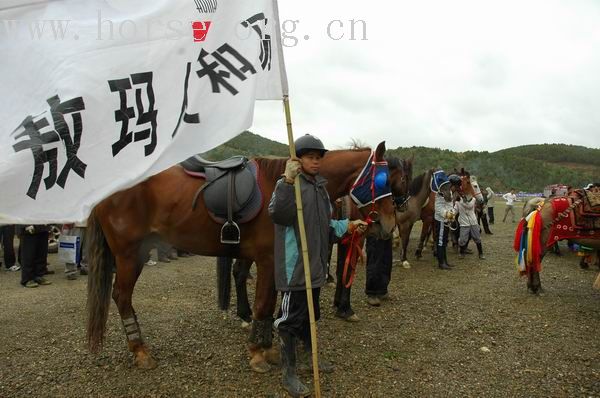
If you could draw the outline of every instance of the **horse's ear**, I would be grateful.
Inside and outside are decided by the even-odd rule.
[[[382,141],[377,147],[375,152],[376,160],[380,160],[384,159],[384,155],[386,150],[385,143],[385,141]]]

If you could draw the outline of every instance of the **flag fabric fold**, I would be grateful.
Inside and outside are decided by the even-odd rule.
[[[4,93],[0,110],[0,184],[0,223],[42,223],[84,220],[95,204],[111,194],[131,186],[195,154],[207,151],[231,139],[251,126],[255,99],[281,99],[288,90],[281,48],[276,0],[214,0],[210,1],[178,0],[143,2],[136,0],[58,0],[42,2],[30,1],[0,4],[0,85]]]

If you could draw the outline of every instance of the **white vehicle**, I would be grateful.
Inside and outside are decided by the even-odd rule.
[[[562,196],[566,196],[568,192],[569,186],[561,184],[551,184],[553,185],[549,185],[544,188],[544,197],[548,198],[551,197]]]

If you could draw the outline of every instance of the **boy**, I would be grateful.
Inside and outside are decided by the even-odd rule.
[[[360,220],[331,220],[331,202],[325,187],[327,182],[319,173],[321,160],[327,150],[318,138],[307,134],[295,140],[296,158],[287,161],[284,177],[277,182],[269,206],[269,213],[275,225],[275,282],[277,290],[283,293],[282,304],[279,316],[274,323],[278,330],[280,338],[282,365],[282,385],[292,396],[299,397],[309,396],[310,390],[297,378],[296,365],[296,339],[300,339],[304,344],[304,357],[310,361],[311,341],[305,279],[300,244],[294,187],[296,175],[301,188],[303,208],[310,264],[305,265],[310,267],[315,315],[317,321],[320,316],[319,298],[320,288],[326,283],[328,252],[329,232],[332,227],[339,238],[348,231],[357,230],[361,232],[366,231],[367,224]],[[322,360],[319,364],[319,369],[325,372],[333,370],[333,365]]]

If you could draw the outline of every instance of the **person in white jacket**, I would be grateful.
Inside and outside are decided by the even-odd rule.
[[[478,224],[475,209],[476,199],[473,197],[468,198],[465,196],[461,196],[459,200],[455,204],[455,209],[458,213],[458,222],[460,227],[459,246],[460,247],[459,258],[464,258],[469,238],[473,239],[476,244],[480,260],[485,258],[482,247],[480,228]]]
[[[491,187],[487,187],[486,189],[487,193],[487,208],[488,218],[489,224],[493,225],[495,220],[494,219],[494,212],[495,198],[495,194]]]
[[[511,215],[513,224],[515,222],[514,203],[517,199],[515,192],[515,189],[510,189],[512,190],[508,193],[504,194],[502,198],[506,200],[506,206],[505,213],[503,219],[503,223],[507,222],[506,221],[507,216],[510,211]]]

